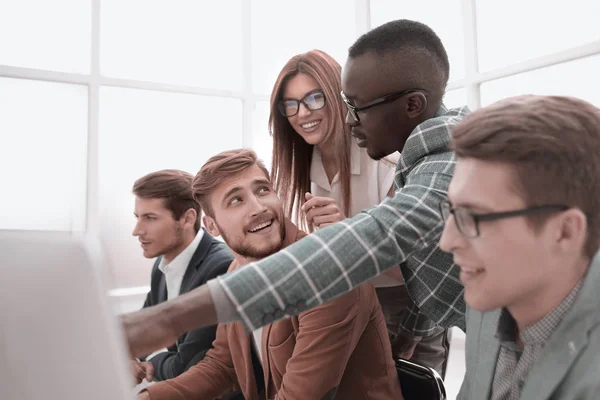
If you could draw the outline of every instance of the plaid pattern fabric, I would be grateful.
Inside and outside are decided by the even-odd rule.
[[[403,331],[410,336],[418,337],[431,335],[436,325],[465,327],[463,289],[451,256],[439,249],[438,244],[443,228],[443,222],[439,214],[439,203],[447,197],[447,190],[455,167],[455,157],[448,147],[450,142],[450,129],[464,118],[469,111],[467,107],[449,110],[442,106],[435,117],[419,125],[408,138],[398,164],[395,177],[396,192],[393,197],[385,199],[382,203],[345,220],[314,233],[273,255],[219,278],[219,282],[249,331],[286,316],[293,315],[344,294],[394,265],[400,265],[414,305],[408,308],[401,323]]]
[[[496,365],[493,382],[491,400],[518,400],[523,386],[531,368],[539,357],[546,343],[557,326],[572,307],[582,286],[581,280],[570,293],[553,311],[537,322],[519,334],[524,346],[522,353],[516,344],[516,323],[508,311],[504,308],[499,317],[497,337],[500,339],[501,345]]]

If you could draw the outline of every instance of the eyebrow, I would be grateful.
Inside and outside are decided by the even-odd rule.
[[[142,213],[141,217],[148,216],[157,216],[157,214],[152,212],[148,212],[150,213]],[[139,218],[139,217],[134,211],[134,216]]]
[[[224,201],[233,194],[237,192],[242,190],[242,188],[238,186],[232,188],[225,193],[223,197],[223,201]]]
[[[236,193],[237,192],[242,190],[242,187],[238,186],[232,188],[225,193],[223,197],[223,201],[224,201],[232,195]],[[256,179],[251,182],[252,185],[264,185],[271,186],[271,181],[267,179],[261,178],[263,179]]]
[[[458,207],[471,208],[478,209],[486,211],[492,211],[492,209],[489,205],[485,205],[480,203],[471,201],[459,202],[453,202],[453,201],[449,199],[449,200],[453,207]]]
[[[323,93],[323,90],[319,88],[315,89],[314,89],[304,94],[302,98],[300,99],[303,99],[308,96],[310,95],[318,92]],[[283,101],[290,100],[299,100],[299,99],[288,97],[283,96],[282,99]]]
[[[271,186],[271,181],[267,179],[254,179],[252,183],[253,185],[257,185],[261,184]]]

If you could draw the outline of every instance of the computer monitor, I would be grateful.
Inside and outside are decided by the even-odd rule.
[[[0,231],[0,400],[36,400],[41,399],[80,400],[133,399],[133,380],[127,369],[127,355],[123,334],[106,297],[106,272],[98,243],[83,235],[60,232]]]

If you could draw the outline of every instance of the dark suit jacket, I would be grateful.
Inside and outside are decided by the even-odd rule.
[[[188,332],[180,337],[176,343],[169,347],[167,352],[161,353],[155,356],[150,360],[154,366],[155,372],[155,379],[160,381],[176,377],[201,360],[211,347],[216,335],[216,325]],[[185,272],[179,294],[183,294],[226,272],[233,259],[232,255],[227,246],[213,237],[205,229],[203,236]],[[151,282],[151,288],[143,307],[154,306],[167,300],[167,294],[166,281],[164,275],[158,268],[162,257],[158,257],[152,269]]]

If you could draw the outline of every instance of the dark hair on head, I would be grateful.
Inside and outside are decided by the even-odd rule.
[[[310,170],[314,146],[306,142],[294,129],[287,118],[277,111],[277,103],[282,100],[283,94],[289,81],[300,73],[308,75],[317,82],[326,99],[324,110],[328,121],[328,130],[324,140],[331,140],[332,148],[336,149],[336,159],[341,187],[342,210],[347,216],[350,205],[351,143],[349,128],[345,121],[347,109],[341,98],[341,65],[332,57],[321,50],[312,50],[308,52],[296,55],[289,59],[280,72],[273,87],[270,102],[269,131],[273,138],[271,179],[284,207],[284,212],[303,228],[313,229],[305,225],[305,219],[300,218],[300,208],[305,201],[304,193],[311,191]]]
[[[584,252],[592,258],[600,246],[600,156],[600,109],[585,101],[571,97],[526,95],[506,99],[473,112],[452,130],[452,147],[458,158],[472,158],[486,161],[506,163],[514,168],[516,187],[528,207],[555,204],[578,208],[587,216],[588,229]],[[534,227],[541,226],[546,219],[529,217]]]
[[[194,198],[200,205],[203,211],[209,216],[214,218],[214,212],[211,206],[210,197],[215,188],[228,178],[256,165],[264,172],[267,179],[269,178],[269,173],[261,159],[258,159],[256,154],[253,150],[247,149],[235,149],[222,152],[210,158],[201,168],[194,178],[191,186]]]
[[[349,57],[354,58],[369,52],[374,52],[382,57],[393,56],[401,50],[411,49],[422,50],[426,51],[437,65],[443,76],[443,87],[447,84],[449,77],[449,71],[450,67],[447,53],[440,39],[434,31],[428,26],[419,22],[405,19],[401,19],[388,22],[360,36],[354,44],[349,49]]]
[[[192,195],[192,175],[184,171],[173,169],[167,169],[154,172],[146,175],[135,181],[133,188],[133,194],[140,198],[149,199],[163,199],[165,208],[171,211],[174,219],[178,220],[182,217],[184,213],[190,209],[194,209],[197,215],[194,227],[196,234],[200,228],[201,213],[199,204],[195,201]]]

